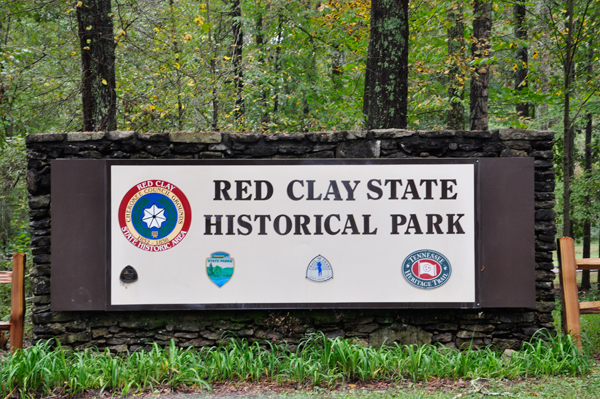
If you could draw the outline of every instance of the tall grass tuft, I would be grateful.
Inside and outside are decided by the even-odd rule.
[[[153,389],[158,386],[189,386],[211,390],[211,383],[226,381],[265,381],[331,386],[347,381],[399,380],[404,379],[420,380],[432,378],[513,378],[524,376],[578,375],[589,372],[592,364],[591,355],[579,352],[570,337],[546,337],[525,344],[522,350],[514,352],[509,357],[489,349],[460,351],[441,346],[427,345],[422,346],[392,345],[376,349],[340,338],[328,339],[322,333],[302,340],[295,351],[288,350],[286,346],[267,342],[260,344],[232,338],[220,347],[179,349],[172,340],[166,349],[153,344],[151,350],[117,355],[96,350],[68,351],[59,346],[53,348],[46,341],[8,356],[0,364],[0,395],[6,396],[14,392],[24,395],[35,393],[47,395],[54,393],[79,395],[90,389],[110,390],[125,395],[134,391]]]

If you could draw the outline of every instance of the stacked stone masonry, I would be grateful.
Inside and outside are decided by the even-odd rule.
[[[55,338],[68,347],[108,347],[112,352],[141,350],[154,343],[165,345],[172,339],[181,347],[215,345],[232,336],[246,338],[250,341],[284,341],[293,347],[309,333],[321,331],[330,337],[354,338],[378,347],[384,342],[415,343],[439,343],[451,347],[492,345],[499,349],[510,348],[517,349],[541,328],[553,329],[551,312],[554,308],[553,267],[551,251],[555,250],[555,173],[553,169],[553,132],[515,129],[487,131],[418,131],[386,129],[382,130],[278,134],[194,132],[146,133],[126,131],[28,135],[26,139],[28,155],[27,179],[29,195],[33,264],[30,274],[33,293],[33,325],[34,341]],[[51,214],[50,160],[60,158],[84,159],[255,159],[357,158],[446,158],[485,157],[535,157],[535,213],[536,309],[458,310],[346,310],[234,311],[54,312],[50,311],[51,237]]]

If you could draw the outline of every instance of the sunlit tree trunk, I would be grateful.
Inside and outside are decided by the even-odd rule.
[[[409,29],[408,10],[409,0],[373,0],[371,4],[370,35],[366,68],[365,87],[363,102],[363,111],[369,129],[386,128],[407,128],[408,64]]]
[[[490,64],[481,61],[490,58],[492,15],[492,1],[474,0],[474,7],[473,33],[474,39],[472,46],[472,55],[475,63],[471,78],[470,87],[470,130],[488,130],[488,104],[490,72],[489,68]]]
[[[115,75],[115,46],[113,28],[113,23],[111,17],[111,0],[84,0],[78,3],[77,10],[78,33],[81,52],[82,78],[83,130],[88,131],[116,130],[116,108]]]

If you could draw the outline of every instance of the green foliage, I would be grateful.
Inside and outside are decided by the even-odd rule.
[[[70,353],[59,346],[53,349],[48,343],[41,343],[8,356],[0,365],[0,393],[5,396],[11,393],[29,394],[38,393],[47,395],[59,392],[70,396],[83,394],[87,389],[109,389],[126,395],[133,391],[151,389],[159,385],[180,386],[194,386],[211,390],[211,383],[227,381],[272,381],[280,383],[291,382],[329,387],[348,381],[400,380],[408,378],[415,381],[436,378],[509,378],[558,375],[571,376],[581,375],[589,372],[594,361],[587,355],[581,354],[569,338],[547,336],[525,344],[523,349],[506,356],[488,349],[459,351],[441,346],[387,346],[377,349],[339,338],[329,339],[321,334],[304,339],[295,351],[288,350],[286,346],[267,342],[250,344],[245,340],[232,339],[217,347],[182,350],[172,341],[168,348],[163,349],[155,344],[149,351],[129,353],[124,356],[112,355],[109,351],[99,352],[89,349]]]
[[[2,256],[7,256],[17,252],[27,252],[29,247],[28,214],[28,205],[26,187],[26,160],[24,138],[13,138],[6,141],[4,145],[0,147],[0,251]]]

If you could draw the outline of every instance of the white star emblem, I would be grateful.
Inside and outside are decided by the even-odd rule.
[[[144,210],[144,216],[141,220],[146,223],[149,228],[155,227],[159,229],[164,221],[168,220],[164,215],[165,208],[158,208],[155,204],[149,208]]]

